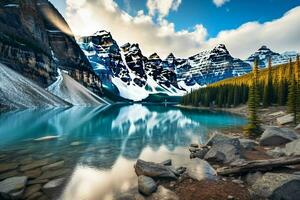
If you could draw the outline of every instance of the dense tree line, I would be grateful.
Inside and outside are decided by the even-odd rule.
[[[228,79],[212,84],[206,87],[192,92],[182,98],[182,105],[202,106],[206,107],[210,106],[221,107],[235,107],[242,104],[246,104],[249,100],[249,96],[253,92],[251,86],[253,86],[253,79],[257,79],[255,85],[255,92],[257,96],[256,104],[259,106],[267,107],[275,105],[288,106],[288,111],[296,116],[294,120],[299,120],[300,106],[300,70],[299,55],[295,63],[291,61],[287,64],[280,65],[275,67],[272,67],[271,59],[269,62],[268,68],[260,71],[258,76],[255,78],[255,66],[253,72],[242,76]]]

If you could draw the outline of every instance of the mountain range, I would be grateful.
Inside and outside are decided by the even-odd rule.
[[[139,44],[133,44],[127,43],[121,46],[117,43],[109,32],[102,30],[90,36],[82,37],[76,40],[68,24],[52,4],[47,0],[1,0],[0,5],[0,53],[1,75],[7,79],[0,79],[1,88],[0,107],[15,108],[35,107],[39,105],[47,106],[92,105],[108,104],[112,101],[152,101],[156,102],[169,101],[179,101],[180,97],[195,89],[202,87],[214,82],[228,78],[242,75],[251,71],[254,60],[258,58],[261,69],[267,66],[268,58],[272,59],[274,65],[285,63],[296,57],[296,52],[289,52],[282,54],[276,53],[264,46],[245,60],[232,57],[225,45],[220,44],[211,50],[202,52],[187,58],[177,58],[171,53],[165,58],[161,58],[156,52],[147,57],[143,54]],[[37,93],[43,94],[48,103],[34,103]],[[28,99],[29,103],[17,98],[12,94],[15,89]],[[27,93],[23,90],[33,91]]]

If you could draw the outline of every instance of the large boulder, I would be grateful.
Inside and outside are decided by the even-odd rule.
[[[294,140],[298,138],[298,136],[296,132],[294,130],[286,128],[270,127],[265,130],[260,139],[260,144],[264,146],[276,146],[280,145],[285,144]]]
[[[291,156],[300,156],[300,139],[298,139],[294,141],[287,144],[286,145],[284,151],[286,155]]]
[[[253,199],[258,198],[270,199],[275,200],[298,200],[300,196],[300,176],[290,174],[278,173],[267,173],[262,176],[262,177],[255,181],[251,188],[252,196],[253,194]]]
[[[24,192],[27,181],[27,177],[25,176],[21,176],[19,177],[14,177],[3,180],[5,181],[0,182],[0,199],[20,199],[22,196],[23,192]]]
[[[239,149],[240,149],[240,143],[239,138],[235,137],[230,137],[230,136],[219,133],[214,133],[207,142],[205,146],[212,146],[216,144],[229,144],[234,146]]]
[[[192,159],[189,164],[185,167],[187,167],[186,173],[187,171],[188,176],[196,180],[201,181],[205,180],[206,179],[214,179],[216,174],[216,172],[211,166],[211,165],[204,160],[196,159]],[[204,169],[206,170],[203,170]]]
[[[211,163],[229,163],[234,161],[238,159],[240,159],[240,149],[235,146],[231,144],[224,143],[220,143],[212,146],[211,148],[206,154],[204,158],[206,160]]]
[[[290,114],[277,118],[277,122],[279,125],[283,125],[291,123],[294,121],[294,117],[293,114]]]
[[[141,176],[138,177],[138,188],[139,192],[147,196],[151,195],[153,193],[157,190],[157,185],[153,179],[149,177],[141,175]]]
[[[164,178],[177,179],[177,178],[173,171],[168,167],[163,165],[164,164],[159,164],[151,162],[147,162],[140,159],[139,158],[134,166],[136,174],[139,176],[143,175],[146,176],[154,178]]]

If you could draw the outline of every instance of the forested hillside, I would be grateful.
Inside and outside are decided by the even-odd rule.
[[[249,92],[249,87],[253,82],[253,72],[244,75],[239,77],[227,79],[219,82],[214,83],[205,88],[193,91],[187,95],[182,98],[182,105],[205,106],[230,107],[237,106],[241,104],[246,104],[248,100]],[[260,104],[266,107],[273,105],[286,105],[288,101],[289,85],[291,85],[293,77],[295,77],[295,81],[299,84],[299,64],[299,57],[297,57],[297,61],[286,64],[280,65],[273,67],[271,62],[269,62],[269,67],[258,72],[258,92],[260,100]]]

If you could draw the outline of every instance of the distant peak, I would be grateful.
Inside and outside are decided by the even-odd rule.
[[[229,54],[229,53],[225,45],[224,44],[220,44],[216,46],[212,51],[212,52],[217,53]]]
[[[170,53],[167,57],[167,59],[174,59],[175,57],[173,53]]]
[[[159,55],[156,53],[154,53],[150,55],[149,58],[150,59],[160,59]]]
[[[110,32],[109,32],[105,30],[99,30],[101,31],[97,31],[97,32],[93,34],[96,36],[109,35],[110,35]]]

